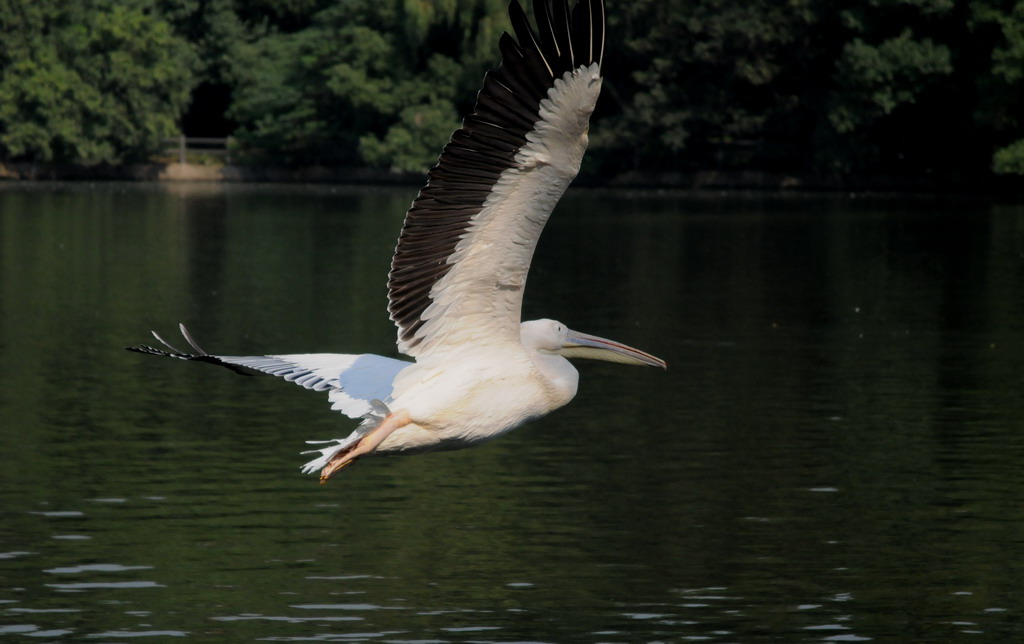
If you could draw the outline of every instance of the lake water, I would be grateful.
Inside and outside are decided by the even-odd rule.
[[[304,440],[346,435],[354,422],[330,411],[325,396],[270,378],[246,378],[205,365],[162,360],[122,351],[156,329],[170,339],[182,320],[207,350],[229,354],[335,351],[394,354],[394,330],[386,315],[385,276],[402,216],[416,189],[178,185],[43,185],[0,187],[0,637],[52,641],[181,637],[209,641],[466,642],[1014,641],[1024,639],[1024,207],[956,199],[737,196],[575,191],[562,202],[542,239],[526,293],[526,317],[553,317],[583,331],[621,340],[667,359],[669,371],[580,362],[581,392],[570,406],[488,445],[460,452],[363,461],[322,487],[299,471]]]

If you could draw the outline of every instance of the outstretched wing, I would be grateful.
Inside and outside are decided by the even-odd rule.
[[[511,0],[509,13],[516,40],[506,33],[500,38],[501,66],[486,75],[474,111],[452,137],[407,214],[389,274],[389,312],[398,327],[398,347],[403,353],[419,357],[467,342],[518,342],[522,293],[537,240],[556,202],[576,175],[587,144],[587,129],[601,86],[600,68],[604,41],[604,0],[579,0],[570,12],[567,0],[533,0],[538,29],[535,33],[517,0]]]
[[[371,413],[373,400],[388,401],[391,395],[393,381],[400,371],[412,363],[370,354],[305,354],[246,356],[212,355],[201,349],[183,324],[178,327],[194,353],[182,352],[171,345],[154,331],[153,335],[167,349],[160,349],[145,345],[126,347],[128,351],[220,365],[243,375],[262,373],[279,377],[313,391],[328,391],[332,408],[352,418],[361,418]]]

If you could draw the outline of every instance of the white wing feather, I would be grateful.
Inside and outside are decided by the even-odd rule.
[[[282,377],[286,380],[315,391],[329,391],[328,399],[332,404],[331,408],[353,418],[361,418],[372,412],[371,401],[376,400],[387,401],[391,395],[393,382],[398,373],[412,363],[371,354],[334,354],[323,353],[256,356],[208,356],[229,364],[244,367],[268,374]]]
[[[503,172],[481,210],[447,262],[454,267],[434,284],[430,293],[431,303],[420,316],[425,322],[416,334],[421,343],[414,351],[405,343],[400,343],[400,350],[420,357],[442,348],[449,348],[467,343],[518,343],[523,291],[532,257],[541,233],[554,207],[578,171],[586,148],[588,123],[601,87],[600,67],[595,63],[567,73],[556,81],[540,108],[541,119],[527,136],[528,142],[516,155],[517,166]]]

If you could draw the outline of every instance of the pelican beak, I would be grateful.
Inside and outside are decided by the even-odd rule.
[[[663,360],[645,352],[622,343],[575,331],[569,330],[565,341],[562,347],[557,353],[565,358],[579,358],[592,359],[634,365],[642,365],[659,367],[666,369],[668,364]]]

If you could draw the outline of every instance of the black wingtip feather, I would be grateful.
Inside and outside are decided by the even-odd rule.
[[[594,60],[600,67],[603,63],[603,57],[606,33],[605,12],[605,8],[603,0],[591,0],[592,8],[592,22],[591,26],[593,33],[592,40],[595,47]]]
[[[208,353],[199,346],[183,323],[179,323],[179,329],[182,335],[193,349],[200,355],[208,355]]]
[[[560,66],[569,69],[574,68],[574,57],[568,0],[553,0],[552,5],[552,30],[558,44],[560,59]]]
[[[579,0],[572,8],[570,21],[571,25],[571,41],[575,43],[573,51],[573,66],[588,65],[593,61],[593,49],[592,10],[591,4],[586,0]]]
[[[210,355],[199,346],[183,324],[178,324],[183,336],[189,344],[197,353],[194,354],[180,351],[164,339],[155,331],[151,331],[152,335],[168,349],[166,350],[157,348],[147,345],[141,345],[125,347],[127,351],[156,356],[173,358],[182,360],[204,362],[221,366],[241,375],[251,376],[257,373],[252,370],[241,366],[228,363],[216,356]]]
[[[544,59],[540,43],[530,24],[525,12],[517,0],[511,0],[508,7],[508,12],[510,20],[518,42],[528,49],[535,49],[542,52],[541,58],[548,72],[553,77],[554,71],[550,63]]]

